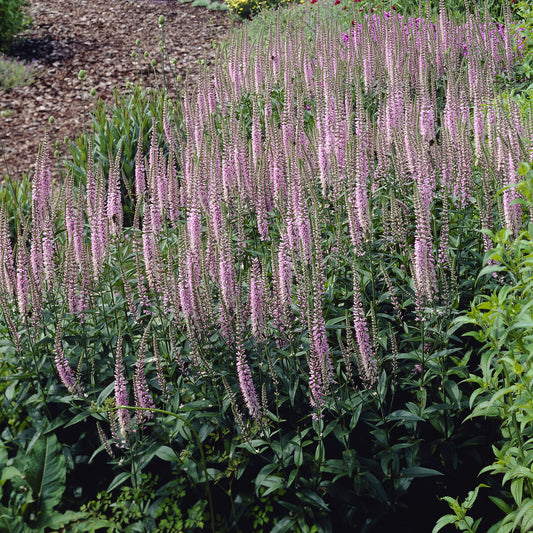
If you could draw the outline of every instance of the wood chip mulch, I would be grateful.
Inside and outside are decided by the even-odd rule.
[[[33,171],[39,146],[47,128],[53,140],[62,141],[67,136],[72,140],[83,127],[82,87],[78,76],[79,70],[86,70],[87,74],[83,84],[86,113],[90,112],[94,100],[89,93],[93,87],[99,97],[109,103],[113,103],[113,88],[124,90],[127,80],[136,81],[142,71],[145,86],[149,83],[148,72],[151,61],[155,58],[160,81],[161,59],[159,44],[161,37],[158,21],[161,14],[166,18],[164,26],[167,66],[172,59],[176,59],[174,71],[184,78],[188,71],[193,83],[200,71],[199,60],[209,61],[214,55],[213,41],[221,40],[237,22],[225,12],[213,11],[172,0],[31,0],[30,12],[35,25],[25,33],[23,40],[10,51],[10,55],[26,60],[34,60],[36,77],[30,85],[6,90],[0,89],[0,139],[4,148],[10,176],[17,179]],[[7,173],[0,146],[0,177]],[[138,51],[137,58],[131,58],[134,50]],[[50,115],[56,120],[49,126]],[[150,54],[147,60],[144,56],[145,50]],[[151,80],[152,86],[155,79],[152,72]],[[141,46],[135,46],[138,38]]]

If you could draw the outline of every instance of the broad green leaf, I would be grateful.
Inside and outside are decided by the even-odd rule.
[[[95,533],[105,528],[109,528],[109,531],[116,531],[117,524],[116,523],[106,519],[95,519],[93,518],[88,520],[80,522],[70,525],[68,532],[71,533]],[[108,531],[107,529],[104,531]]]
[[[479,484],[473,491],[469,491],[469,492],[463,504],[463,508],[468,509],[472,507],[474,503],[477,498],[479,491],[480,488],[486,488],[489,486],[485,484]]]
[[[55,435],[51,434],[36,441],[30,452],[26,456],[24,464],[24,471],[27,481],[39,502],[39,506],[45,510],[52,510],[60,501],[65,489],[66,471],[66,461],[59,444]]]
[[[460,398],[460,393],[458,385],[454,381],[450,380],[445,380],[443,384],[445,390],[451,400],[459,407],[461,403]]]
[[[514,479],[511,483],[510,489],[513,497],[517,504],[520,505],[522,502],[523,492],[524,478],[520,478],[518,479]]]
[[[160,446],[158,450],[155,453],[156,456],[161,459],[165,461],[172,462],[176,462],[180,459],[179,458],[175,451],[171,448],[167,446]]]
[[[525,499],[520,505],[517,513],[513,523],[514,527],[521,526],[521,531],[531,531],[524,528],[524,522],[529,522],[533,521],[533,500],[529,499]]]
[[[290,487],[296,478],[298,473],[298,469],[294,469],[290,472],[287,484],[287,487]]]
[[[42,523],[41,527],[51,528],[53,530],[59,530],[64,528],[72,522],[81,520],[88,517],[90,513],[82,512],[76,512],[69,510],[64,513],[60,513],[54,512],[50,514],[44,523]]]
[[[62,427],[69,427],[83,421],[87,419],[91,414],[89,411],[84,411],[80,413],[79,413],[73,418],[65,425]]]
[[[9,466],[5,468],[4,468],[1,475],[1,481],[2,483],[8,480],[19,479],[17,478],[23,479],[23,474],[19,469],[14,466]]]
[[[286,488],[286,483],[283,478],[276,475],[271,475],[262,481],[262,485],[268,489],[262,494],[265,496],[278,490]]]

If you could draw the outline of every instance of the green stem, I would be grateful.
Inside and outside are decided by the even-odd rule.
[[[87,134],[86,127],[87,122],[86,115],[86,110],[84,94],[83,85],[83,80],[81,80],[81,93],[82,103],[84,122],[83,127],[85,135]]]
[[[163,87],[166,93],[167,87],[166,83],[165,66],[164,62],[165,50],[164,29],[164,25],[161,25],[161,47],[160,49],[161,53],[162,71]]]

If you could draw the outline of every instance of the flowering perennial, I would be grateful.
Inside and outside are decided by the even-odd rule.
[[[517,53],[506,29],[471,15],[463,25],[452,23],[442,11],[437,25],[421,18],[404,18],[393,12],[369,16],[346,33],[333,26],[316,25],[312,46],[303,27],[293,27],[282,35],[276,27],[259,43],[241,39],[225,50],[215,68],[205,72],[199,91],[185,95],[179,125],[164,117],[165,148],[160,148],[154,121],[151,146],[145,155],[140,142],[134,172],[135,222],[125,227],[120,186],[120,150],[106,177],[89,158],[86,185],[64,187],[62,215],[54,208],[46,146],[39,158],[33,188],[31,220],[11,246],[4,213],[0,212],[0,283],[3,312],[28,317],[31,308],[38,315],[51,295],[59,294],[69,312],[81,316],[89,310],[121,246],[127,248],[135,280],[126,278],[124,265],[117,267],[125,300],[124,313],[137,325],[150,318],[185,336],[190,353],[190,371],[202,376],[213,371],[204,349],[219,340],[235,358],[238,387],[250,415],[257,420],[263,413],[253,380],[263,346],[288,347],[298,335],[302,343],[291,347],[308,373],[309,405],[318,412],[324,407],[334,386],[335,365],[327,321],[327,291],[331,289],[324,273],[346,256],[348,266],[358,261],[375,242],[404,255],[410,263],[414,299],[407,305],[393,289],[387,271],[382,272],[394,310],[406,304],[420,321],[430,307],[444,304],[440,283],[448,284],[452,267],[446,257],[449,230],[446,217],[449,205],[468,210],[476,201],[481,229],[493,228],[499,188],[514,182],[519,160],[530,159],[532,131],[513,102],[492,106],[495,77],[511,68]],[[353,275],[352,322],[346,321],[355,348],[360,378],[369,386],[378,380],[378,364],[356,271]],[[139,349],[132,382],[136,406],[153,410],[155,404],[145,372],[146,330]],[[507,190],[502,203],[505,225],[515,234],[521,225],[522,211],[514,191]],[[115,402],[127,406],[126,367],[119,344],[115,362]],[[79,387],[57,339],[56,362],[60,379],[72,393]],[[158,386],[166,390],[163,365],[154,339]],[[118,410],[121,437],[127,434],[130,422],[126,410]],[[321,241],[332,226],[335,238],[324,254]],[[432,220],[442,205],[444,227],[437,229]],[[137,412],[139,425],[150,419],[150,411]],[[379,205],[375,202],[376,191],[388,191]],[[57,229],[66,227],[66,238]]]

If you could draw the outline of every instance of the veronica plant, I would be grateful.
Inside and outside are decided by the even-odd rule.
[[[2,312],[15,350],[41,356],[34,365],[46,379],[41,393],[48,394],[51,380],[61,383],[75,421],[98,423],[102,447],[115,458],[113,489],[128,480],[137,485],[148,464],[160,457],[179,465],[197,483],[220,487],[233,505],[228,528],[254,503],[243,496],[255,491],[255,499],[274,498],[277,531],[308,530],[311,523],[325,531],[351,523],[378,523],[401,511],[411,483],[457,470],[465,455],[457,439],[466,399],[455,382],[467,377],[464,344],[449,332],[450,323],[476,292],[474,278],[485,252],[494,245],[488,229],[520,234],[524,213],[513,184],[520,160],[530,157],[531,127],[514,104],[493,106],[495,77],[511,70],[518,57],[507,28],[475,15],[460,25],[442,11],[437,22],[388,12],[363,19],[346,32],[332,22],[316,22],[312,41],[306,28],[294,23],[281,33],[275,24],[263,40],[235,35],[232,47],[222,48],[215,67],[205,71],[197,89],[184,95],[179,119],[165,112],[152,123],[149,145],[139,141],[125,173],[122,152],[135,136],[116,144],[105,165],[91,157],[55,191],[44,149],[33,182],[31,215],[22,222],[15,242],[0,225]],[[221,462],[201,467],[199,447],[215,446],[220,434],[230,435]],[[106,141],[107,123],[98,132],[100,144]],[[126,213],[124,185],[132,210]],[[193,444],[190,423],[200,444]],[[334,505],[344,512],[330,515]],[[174,448],[189,450],[179,457]]]

